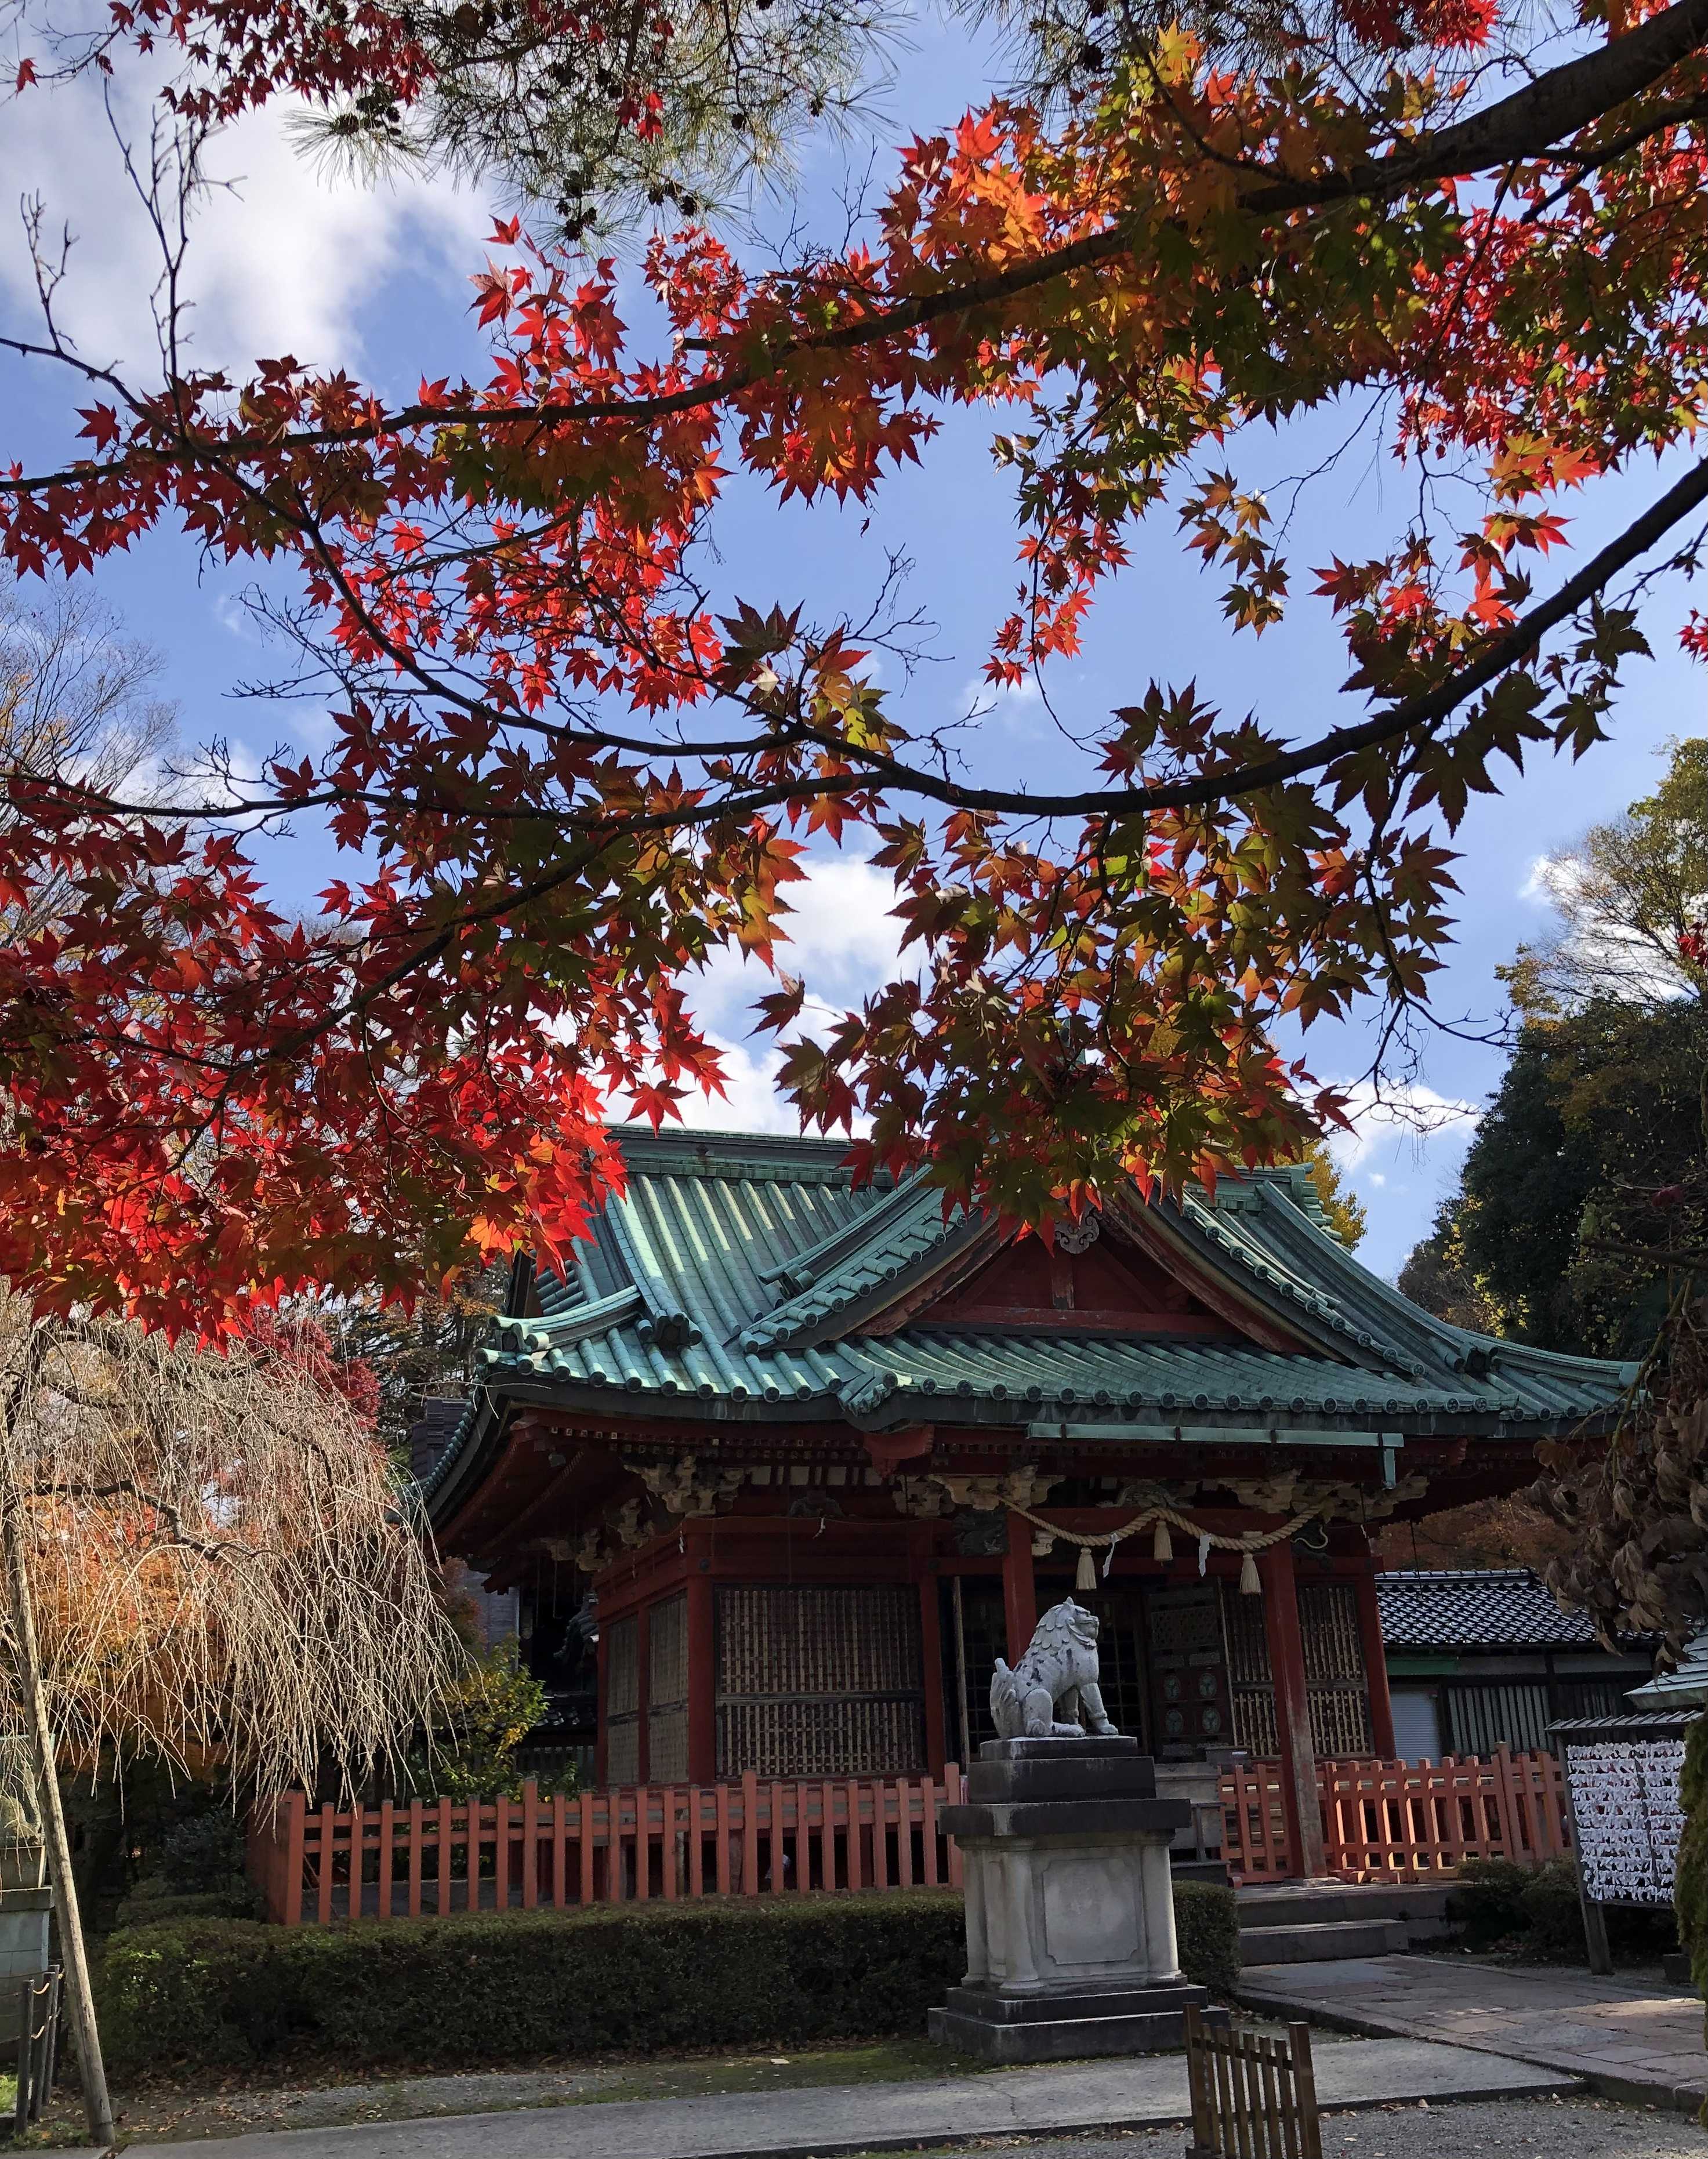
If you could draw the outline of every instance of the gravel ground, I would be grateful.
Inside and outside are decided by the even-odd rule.
[[[1323,2159],[1708,2159],[1708,2134],[1683,2116],[1596,2100],[1543,2099],[1479,2102],[1431,2108],[1426,2105],[1323,2116]],[[959,2150],[1026,2159],[1182,2159],[1188,2139],[1177,2129],[1048,2138],[987,2140]]]

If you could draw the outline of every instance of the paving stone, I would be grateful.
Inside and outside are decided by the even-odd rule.
[[[813,2088],[661,2101],[619,2102],[339,2128],[246,2134],[220,2141],[222,2159],[794,2159],[975,2141],[994,2136],[1183,2125],[1188,2114],[1184,2057],[1175,2056],[851,2088]],[[1582,2089],[1578,2079],[1498,2055],[1406,2039],[1381,2039],[1320,2048],[1315,2059],[1319,2099],[1325,2110],[1566,2094]],[[149,2159],[188,2159],[209,2149],[205,2141],[148,2145]]]
[[[1627,2097],[1646,2093],[1657,2105],[1695,2107],[1708,2092],[1708,2056],[1704,2053],[1702,2002],[1687,1990],[1634,1985],[1569,1970],[1524,1970],[1415,1954],[1368,1962],[1363,1986],[1353,1991],[1338,1983],[1342,1974],[1312,1965],[1261,1968],[1243,1975],[1240,1998],[1271,2013],[1311,2016],[1343,2030],[1445,2039],[1471,2049],[1493,2051],[1562,2068],[1581,2070],[1604,2089]]]

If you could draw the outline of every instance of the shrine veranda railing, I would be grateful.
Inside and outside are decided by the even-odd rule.
[[[1328,1873],[1350,1882],[1421,1882],[1448,1877],[1467,1858],[1503,1858],[1535,1866],[1571,1851],[1563,1771],[1556,1758],[1545,1753],[1515,1753],[1502,1747],[1492,1756],[1411,1763],[1373,1760],[1318,1763],[1317,1781]],[[1280,1763],[1271,1760],[1234,1766],[1222,1773],[1223,1857],[1236,1885],[1294,1879],[1300,1871],[1289,1848]]]
[[[902,1887],[960,1887],[960,1854],[941,1825],[942,1808],[960,1799],[964,1779],[951,1763],[942,1778],[778,1782],[752,1777],[708,1786],[645,1786],[546,1796],[530,1785],[514,1800],[415,1800],[337,1809],[289,1794],[251,1824],[250,1866],[272,1920],[287,1925],[485,1910]],[[1505,1857],[1535,1866],[1571,1850],[1562,1773],[1553,1756],[1499,1751],[1491,1758],[1409,1763],[1369,1760],[1318,1763],[1317,1784],[1328,1872],[1351,1882],[1425,1882],[1450,1876],[1466,1857]],[[1220,1780],[1224,1860],[1235,1884],[1284,1881],[1297,1872],[1287,1843],[1280,1765],[1262,1760],[1224,1769]]]

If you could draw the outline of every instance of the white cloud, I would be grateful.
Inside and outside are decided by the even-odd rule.
[[[1332,1133],[1326,1142],[1335,1164],[1344,1174],[1360,1169],[1379,1148],[1395,1156],[1405,1147],[1416,1157],[1440,1142],[1458,1147],[1467,1144],[1483,1112],[1476,1104],[1445,1095],[1420,1082],[1377,1088],[1364,1080],[1344,1086],[1352,1129]],[[1377,1185],[1385,1181],[1382,1174],[1369,1168],[1365,1180]]]
[[[1036,673],[1028,670],[1016,685],[991,684],[981,672],[968,677],[959,693],[958,714],[964,718],[976,715],[983,722],[1009,727],[1018,732],[1028,732],[1033,723],[1029,707],[1042,707],[1043,694]]]
[[[460,278],[480,266],[480,238],[489,222],[479,201],[443,181],[411,180],[391,189],[328,179],[293,150],[286,137],[287,104],[282,101],[243,118],[212,139],[204,161],[214,187],[199,201],[184,267],[193,365],[247,371],[253,360],[288,353],[316,367],[358,365],[364,355],[359,316],[387,277],[405,267]],[[149,381],[159,366],[149,303],[162,269],[161,252],[92,81],[32,90],[7,106],[7,131],[0,148],[0,199],[42,194],[46,236],[69,228],[75,241],[56,309],[86,359]],[[22,226],[0,227],[0,282],[12,326],[28,336],[41,331],[34,273]],[[140,65],[132,58],[112,98],[117,130],[146,167],[152,114]]]
[[[781,1059],[778,1051],[736,1042],[708,1029],[708,1038],[722,1054],[726,1093],[707,1095],[696,1090],[680,1104],[684,1123],[692,1128],[759,1132],[793,1133],[799,1130],[799,1119],[775,1089],[775,1075]]]
[[[888,912],[896,898],[892,877],[861,856],[826,852],[802,857],[806,878],[783,888],[793,912],[787,919],[788,941],[777,945],[778,968],[805,980],[809,995],[800,1027],[814,1033],[893,976],[899,963],[900,923]],[[753,1033],[754,1002],[778,987],[777,977],[749,955],[726,949],[700,975],[686,977],[684,987],[690,1010],[724,1058],[726,1096],[695,1096],[682,1105],[686,1122],[696,1127],[791,1132],[800,1129],[795,1112],[776,1091],[775,1076],[782,1059],[773,1035]]]
[[[1517,896],[1520,900],[1540,905],[1552,905],[1559,883],[1562,866],[1555,858],[1544,853],[1531,859],[1524,882],[1518,889]]]
[[[860,1001],[895,971],[903,926],[890,911],[897,898],[891,874],[857,855],[827,852],[803,857],[804,880],[782,888],[791,912],[784,922],[786,938],[775,947],[779,968],[805,981],[810,1004],[841,1011]],[[686,985],[689,1004],[706,1025],[721,1027],[732,1037],[746,1035],[753,1001],[777,987],[776,979],[757,960],[735,950],[725,950]]]

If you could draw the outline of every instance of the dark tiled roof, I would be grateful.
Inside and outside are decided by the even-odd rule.
[[[1377,1577],[1378,1595],[1384,1640],[1389,1650],[1512,1649],[1597,1647],[1595,1632],[1586,1613],[1563,1611],[1535,1574],[1528,1569],[1391,1572]]]
[[[422,1402],[421,1412],[407,1430],[406,1442],[411,1470],[417,1483],[423,1483],[458,1437],[468,1406],[464,1400],[427,1395]]]

